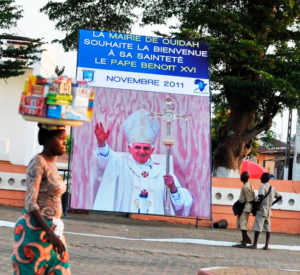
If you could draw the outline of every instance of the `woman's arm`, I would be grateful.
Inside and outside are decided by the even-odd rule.
[[[36,222],[38,226],[40,226],[47,234],[51,243],[53,246],[54,250],[60,254],[63,254],[64,250],[65,252],[65,247],[63,243],[59,238],[53,231],[46,222],[39,210],[36,209],[32,211],[29,214]]]

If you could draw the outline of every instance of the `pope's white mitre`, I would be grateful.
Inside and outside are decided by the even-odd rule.
[[[133,113],[127,118],[123,124],[123,131],[129,143],[147,143],[154,144],[157,137],[160,132],[160,125],[157,119],[150,117],[149,112],[143,109],[139,109]]]

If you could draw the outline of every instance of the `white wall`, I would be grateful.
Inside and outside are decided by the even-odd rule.
[[[17,77],[10,78],[6,80],[1,79],[0,82],[0,141],[7,145],[3,148],[7,152],[0,152],[6,154],[2,156],[2,160],[9,161],[14,164],[20,164],[27,165],[29,159],[35,152],[34,148],[35,148],[36,123],[29,123],[22,119],[21,115],[18,114],[18,108],[25,80],[27,79],[28,75],[32,73],[32,69],[28,69],[24,75]]]
[[[36,122],[29,122],[24,120],[21,115],[18,114],[18,109],[25,81],[30,74],[40,74],[47,77],[54,75],[56,60],[56,55],[52,47],[43,45],[42,48],[46,50],[42,54],[40,63],[34,65],[33,68],[26,70],[25,74],[18,77],[12,77],[6,80],[0,78],[0,161],[8,161],[13,164],[26,165],[35,154],[41,151],[41,146],[39,146],[37,139],[38,128]]]
[[[293,175],[292,179],[295,180],[300,180],[300,164],[299,160],[300,150],[300,109],[299,107],[297,119],[296,135],[295,148],[293,166]]]
[[[42,49],[41,62],[35,63],[34,66],[33,74],[39,74],[45,77],[47,77],[55,75],[56,59],[57,53],[56,55],[56,50],[54,46],[49,44],[45,44],[40,48]]]

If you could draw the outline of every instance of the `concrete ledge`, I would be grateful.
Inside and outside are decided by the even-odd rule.
[[[300,181],[292,181],[272,180],[271,183],[283,196],[283,200],[282,204],[275,205],[272,209],[271,225],[274,232],[293,234],[300,234]],[[236,218],[232,211],[232,205],[238,198],[242,184],[239,179],[233,178],[212,178],[212,218],[214,222],[224,219],[228,222],[228,229],[236,229]],[[23,207],[26,187],[24,182],[25,178],[26,167],[2,163],[0,166],[0,205],[11,206],[18,206]],[[193,217],[172,217],[149,215],[130,214],[130,217],[134,219],[160,221],[164,221],[173,223],[186,224],[210,227],[212,223],[209,218]],[[260,185],[260,180],[249,180],[257,192]],[[254,221],[254,217],[250,214],[249,225],[249,229],[253,228]]]
[[[300,205],[299,203],[300,199],[300,181],[294,181],[272,180],[271,183],[283,196],[283,203],[276,205],[272,208],[271,227],[273,232],[293,234],[300,234],[300,211],[299,213]],[[224,219],[228,222],[228,229],[236,229],[236,221],[237,217],[233,215],[232,205],[238,198],[242,184],[239,179],[233,178],[214,178],[212,180],[212,218],[214,222]],[[131,214],[131,218],[146,220],[166,221],[167,222],[190,224],[196,226],[196,218],[176,217],[171,217],[147,215]],[[202,219],[198,220],[198,226],[212,226],[211,222],[207,219]],[[258,190],[260,185],[261,185],[260,180],[251,180],[250,181],[256,191]],[[248,230],[253,228],[255,218],[250,214]],[[292,198],[294,200],[292,205],[289,203]]]
[[[240,193],[240,189],[233,188],[219,187],[213,187],[212,190],[212,204],[215,205],[228,205],[232,206],[235,201],[238,200]],[[280,192],[282,196],[282,201],[279,202],[272,207],[272,209],[288,210],[293,211],[300,211],[300,204],[295,203],[300,201],[300,194],[282,191],[280,191]],[[256,196],[259,190],[255,190]]]
[[[0,172],[0,189],[10,190],[25,191],[26,191],[26,175],[24,174],[18,173]]]

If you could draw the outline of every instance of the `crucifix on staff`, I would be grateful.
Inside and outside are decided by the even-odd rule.
[[[163,143],[166,148],[166,174],[168,175],[170,172],[170,154],[171,148],[175,142],[171,134],[171,125],[172,121],[177,120],[182,120],[187,121],[189,117],[185,114],[176,114],[174,110],[173,109],[174,103],[170,97],[168,97],[164,100],[166,104],[166,108],[163,113],[150,112],[150,116],[153,117],[162,118],[166,123],[166,134],[164,138],[163,139]],[[165,186],[165,215],[170,215],[170,191],[169,187]]]

